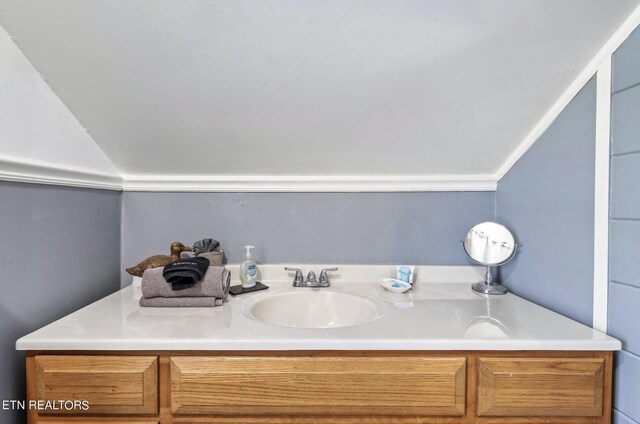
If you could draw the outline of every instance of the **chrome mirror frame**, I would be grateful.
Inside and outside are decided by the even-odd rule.
[[[464,251],[471,260],[487,267],[484,280],[473,284],[472,289],[477,292],[485,294],[496,295],[502,295],[508,292],[506,287],[494,280],[492,273],[492,267],[503,265],[511,260],[515,255],[519,246],[510,230],[504,225],[491,221],[487,221],[476,225],[468,231],[463,242]],[[479,240],[485,240],[484,245],[492,244],[488,247],[474,249],[474,247],[480,244]]]

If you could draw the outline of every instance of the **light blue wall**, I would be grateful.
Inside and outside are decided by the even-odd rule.
[[[468,264],[467,259],[459,242],[470,227],[476,223],[494,218],[494,192],[369,193],[139,193],[129,192],[124,194],[122,254],[124,266],[131,266],[149,255],[167,252],[171,241],[176,240],[191,243],[200,238],[213,237],[218,239],[226,251],[230,263],[242,261],[242,244],[256,245],[256,259],[266,263],[361,263],[382,264],[393,263],[430,264]],[[128,285],[132,278],[123,272],[122,285]]]
[[[0,400],[22,400],[26,398],[25,387],[24,353],[15,351],[15,340],[118,289],[119,285],[119,266],[121,194],[113,191],[92,190],[0,182],[0,285],[2,292],[0,299]],[[0,409],[0,423],[16,424],[27,422],[23,413]]]
[[[640,424],[640,29],[636,29],[613,56],[613,77],[611,151],[610,259],[608,319],[608,332],[622,341],[624,350],[616,355],[614,409],[615,422],[622,424]]]
[[[593,292],[593,280],[594,190],[596,85],[594,77],[575,97],[548,129],[499,182],[496,197],[496,215],[498,222],[502,222],[513,230],[523,247],[515,259],[501,269],[502,282],[514,293],[588,325],[592,324]]]

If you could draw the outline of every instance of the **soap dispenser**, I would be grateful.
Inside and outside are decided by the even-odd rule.
[[[240,266],[240,270],[239,271],[242,288],[250,288],[256,286],[257,274],[257,267],[256,262],[253,258],[251,251],[256,246],[249,245],[245,245],[244,248],[246,251],[244,260]]]

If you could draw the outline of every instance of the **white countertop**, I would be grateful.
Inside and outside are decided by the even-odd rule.
[[[230,298],[224,306],[212,308],[140,308],[131,285],[121,290],[19,339],[16,344],[17,350],[600,350],[608,351],[621,349],[620,341],[512,294],[501,296],[487,296],[472,292],[469,282],[482,273],[481,269],[470,267],[420,267],[416,284],[410,292],[399,294],[386,291],[370,275],[366,282],[348,281],[337,276],[330,289],[292,288],[289,281],[265,281],[270,290]],[[353,293],[375,299],[383,307],[384,315],[375,321],[350,327],[322,329],[308,329],[281,327],[260,322],[245,315],[246,306],[258,299],[288,290],[328,290]],[[434,283],[428,278],[420,278],[420,273],[439,276],[450,275],[453,282]],[[345,270],[341,275],[364,275]],[[276,275],[268,271],[263,271],[263,278]]]

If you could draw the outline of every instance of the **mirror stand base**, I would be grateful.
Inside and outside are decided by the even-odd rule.
[[[492,295],[505,295],[508,291],[506,287],[498,283],[493,282],[489,283],[484,281],[473,283],[472,288],[473,290],[480,293]]]

